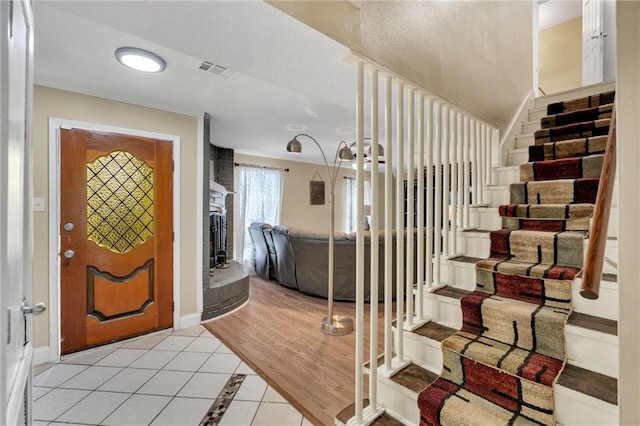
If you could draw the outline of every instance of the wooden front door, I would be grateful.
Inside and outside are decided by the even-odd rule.
[[[172,326],[173,313],[173,230],[172,197],[173,167],[171,142],[121,134],[75,129],[60,129],[61,158],[60,197],[61,344],[62,354]]]

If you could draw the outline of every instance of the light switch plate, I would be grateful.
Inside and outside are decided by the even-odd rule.
[[[38,198],[34,197],[33,200],[33,211],[36,212],[44,212],[45,210],[45,199],[43,198]]]

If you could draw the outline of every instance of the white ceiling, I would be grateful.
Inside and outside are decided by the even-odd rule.
[[[540,2],[539,9],[539,29],[541,30],[555,26],[580,16],[582,15],[582,0],[545,0],[544,2]]]
[[[339,140],[355,140],[353,129],[355,118],[355,71],[339,59],[347,48],[261,1],[186,1],[160,2],[140,1],[112,2],[99,1],[39,2],[35,5],[35,84],[201,117],[205,111],[213,115],[212,142],[218,146],[232,148],[239,152],[291,159],[285,152],[286,143],[299,131],[287,130],[286,125],[301,125],[307,127],[302,131],[316,137],[331,158]],[[115,61],[114,50],[122,46],[141,47],[159,54],[167,63],[167,69],[161,74],[146,74],[127,69]],[[198,68],[203,60],[222,65],[234,73],[226,79]],[[321,162],[320,151],[303,140],[303,154],[295,158],[300,161]]]

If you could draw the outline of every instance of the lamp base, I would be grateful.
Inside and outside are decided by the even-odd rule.
[[[321,331],[327,334],[336,336],[340,336],[350,334],[353,330],[353,321],[349,318],[345,316],[341,315],[333,315],[330,321],[328,316],[322,319],[321,327]]]

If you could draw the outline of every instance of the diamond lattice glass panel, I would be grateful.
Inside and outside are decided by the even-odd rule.
[[[118,253],[128,252],[151,237],[154,232],[154,172],[152,168],[126,151],[115,151],[87,164],[87,238],[100,246]]]

